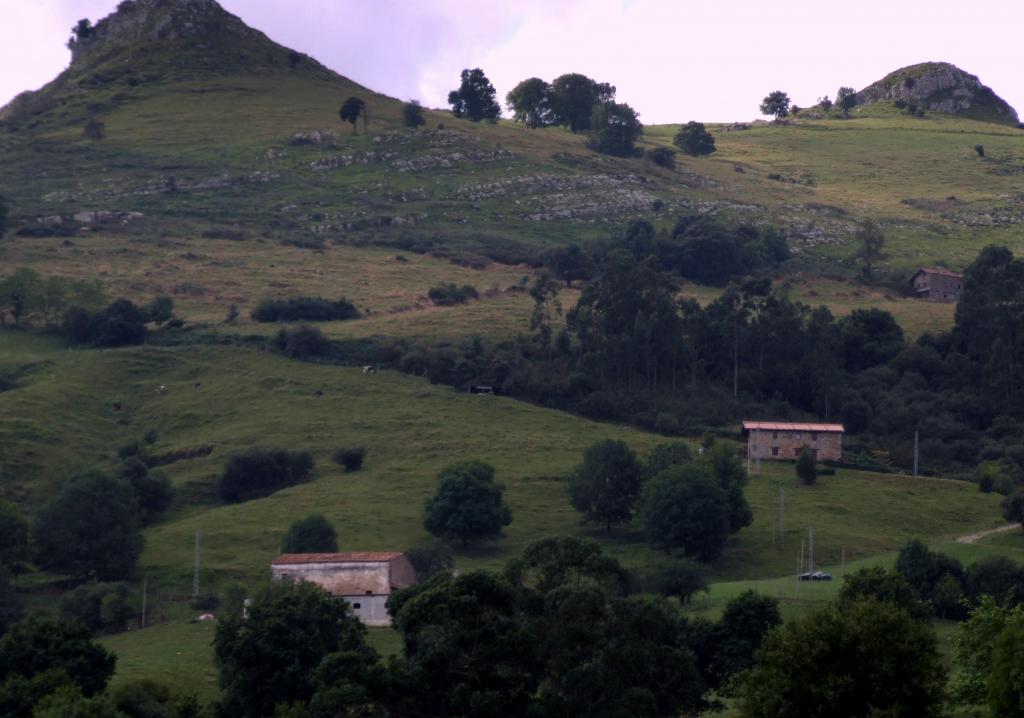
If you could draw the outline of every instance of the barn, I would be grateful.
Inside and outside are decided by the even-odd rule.
[[[302,580],[316,583],[332,595],[345,599],[351,606],[354,614],[367,626],[389,626],[391,621],[386,609],[387,598],[396,591],[416,583],[415,571],[406,555],[400,552],[348,552],[335,553],[282,554],[271,563],[272,578],[276,580]]]
[[[743,431],[747,440],[747,451],[750,458],[757,459],[792,460],[798,457],[803,447],[808,447],[816,461],[837,460],[842,459],[842,437],[845,430],[843,424],[821,423],[801,423],[758,421],[743,421]]]
[[[963,285],[963,275],[957,272],[943,269],[927,268],[921,267],[913,276],[911,280],[915,293],[918,298],[934,301],[949,302],[954,302],[958,301]]]

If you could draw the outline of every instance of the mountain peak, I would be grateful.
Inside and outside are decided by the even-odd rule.
[[[901,100],[929,110],[1007,124],[1017,124],[1018,118],[1016,110],[1001,98],[990,88],[982,84],[978,77],[967,72],[948,62],[925,62],[898,69],[857,93],[858,104],[872,104],[877,102]]]

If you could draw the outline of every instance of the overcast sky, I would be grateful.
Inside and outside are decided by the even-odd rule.
[[[221,5],[278,42],[311,55],[333,69],[373,89],[402,99],[417,98],[431,106],[443,106],[463,67],[483,67],[501,98],[520,80],[534,75],[549,80],[564,72],[580,72],[618,87],[617,99],[633,105],[645,123],[752,119],[761,98],[769,91],[783,88],[798,105],[806,106],[844,84],[859,89],[896,68],[928,60],[947,60],[974,74],[1024,114],[1024,0],[860,0],[842,3],[824,0],[515,0],[223,0]],[[118,0],[0,0],[0,106],[22,90],[38,88],[66,67],[70,54],[64,47],[71,25],[83,16],[95,21],[113,11]]]

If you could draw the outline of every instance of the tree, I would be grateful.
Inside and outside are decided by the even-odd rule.
[[[1018,614],[1008,619],[1006,625],[996,638],[992,649],[991,666],[992,672],[988,681],[988,704],[992,715],[1002,718],[1024,718],[1024,617]]]
[[[934,613],[929,605],[921,600],[913,588],[899,572],[876,566],[861,569],[844,577],[836,604],[843,609],[861,600],[872,599],[890,604],[905,611],[912,617],[919,620],[930,620]]]
[[[770,631],[783,623],[778,608],[778,599],[760,594],[752,590],[747,590],[728,602],[719,620],[714,626],[711,638],[713,649],[709,673],[713,678],[712,683],[715,688],[723,685],[731,678],[752,665],[754,655]]]
[[[52,671],[63,671],[73,684],[87,697],[102,693],[114,672],[116,661],[115,655],[93,641],[89,628],[77,622],[37,617],[30,617],[12,627],[0,641],[0,684],[13,678],[31,679]]]
[[[466,118],[475,122],[485,120],[495,123],[500,114],[500,107],[495,99],[496,91],[481,69],[477,68],[472,70],[464,69],[461,74],[461,83],[459,88],[450,92],[448,96],[448,101],[452,108],[453,115],[458,118]]]
[[[569,478],[568,487],[570,502],[575,509],[584,515],[585,521],[603,524],[609,533],[612,526],[627,523],[631,520],[642,490],[642,468],[632,450],[623,441],[605,440],[592,445],[584,451],[582,463],[575,468]]]
[[[110,477],[95,470],[71,477],[62,485],[55,496],[41,509],[34,522],[32,531],[37,566],[83,579],[92,575],[101,580],[117,580],[131,575],[143,545],[139,512],[133,488],[125,479]]]
[[[556,276],[565,282],[566,287],[570,287],[573,281],[584,281],[589,279],[593,276],[595,269],[593,260],[590,256],[579,244],[571,243],[566,245],[561,245],[550,250],[545,256],[546,262]]]
[[[538,78],[530,78],[519,83],[506,95],[506,104],[511,112],[515,121],[524,123],[528,128],[532,129],[549,126],[553,121],[554,117],[551,99],[551,86],[543,80]]]
[[[639,515],[650,545],[668,552],[678,548],[686,555],[703,562],[711,562],[718,558],[730,533],[729,507],[726,494],[714,479],[706,465],[691,464],[667,469],[650,481],[645,487]]]
[[[637,573],[632,586],[633,590],[678,598],[681,602],[688,603],[693,594],[708,590],[708,570],[704,565],[685,557],[667,556],[659,560],[645,561],[644,568]]]
[[[790,104],[790,100],[787,94],[782,91],[773,91],[764,98],[760,106],[761,113],[765,115],[772,115],[778,120],[788,115]]]
[[[933,602],[933,593],[945,574],[953,575],[963,585],[965,578],[965,573],[961,564],[954,558],[930,551],[918,538],[909,540],[899,552],[895,565],[896,570],[914,589],[919,597],[929,602]]]
[[[172,319],[174,315],[174,303],[173,298],[166,296],[157,296],[148,304],[145,310],[150,321],[158,325],[162,324]]]
[[[338,551],[337,538],[335,530],[328,520],[322,514],[314,514],[292,523],[282,540],[281,553],[285,554],[300,553],[330,553]]]
[[[885,243],[885,237],[878,224],[874,220],[868,219],[858,224],[855,234],[855,240],[859,247],[854,257],[862,260],[862,275],[869,280],[873,279],[875,266],[880,261],[887,257],[884,251]]]
[[[1024,489],[1019,489],[1003,499],[1002,504],[1003,516],[1007,521],[1016,522],[1024,522]]]
[[[710,155],[716,151],[714,138],[702,122],[691,121],[680,127],[672,141],[680,150],[693,157]]]
[[[801,483],[808,486],[816,484],[817,473],[813,456],[809,447],[805,446],[801,448],[795,467],[796,474]]]
[[[676,165],[676,152],[670,148],[664,147],[657,147],[646,150],[646,154],[647,158],[656,165],[663,168],[671,170],[675,169]]]
[[[222,694],[221,710],[223,714],[248,718],[262,718],[273,715],[278,705],[308,704],[320,690],[327,688],[320,679],[325,667],[338,662],[347,669],[334,677],[339,681],[351,682],[353,689],[363,689],[370,685],[379,656],[366,643],[366,629],[352,613],[347,602],[335,599],[314,583],[301,582],[273,582],[254,598],[246,613],[227,617],[218,622],[214,640],[214,651]],[[369,701],[366,695],[360,694],[362,701]]]
[[[501,535],[503,528],[511,523],[512,515],[503,498],[504,487],[494,482],[494,467],[479,461],[470,461],[445,467],[438,475],[439,486],[436,494],[426,501],[424,512],[424,526],[429,533],[443,539],[459,540],[465,547],[469,541],[496,538]]]
[[[73,687],[65,686],[41,699],[32,711],[32,718],[124,718],[125,714],[119,711],[105,694],[91,697],[86,697],[79,691]]]
[[[953,641],[953,661],[957,669],[953,674],[951,694],[958,703],[966,705],[978,704],[986,702],[990,680],[993,675],[992,660],[996,640],[1011,620],[1019,621],[1024,612],[1020,607],[1013,609],[999,606],[992,596],[982,596],[978,606],[971,611],[968,620],[961,624]]]
[[[6,315],[10,315],[17,327],[36,307],[39,301],[40,277],[34,270],[22,266],[0,281],[0,306],[3,310],[0,314],[0,320],[4,320]]]
[[[145,462],[137,457],[129,457],[123,462],[119,471],[119,475],[130,483],[134,491],[140,512],[140,517],[144,524],[149,523],[168,508],[173,498],[173,491],[169,478],[164,474],[157,472],[151,472]]]
[[[406,549],[405,553],[416,573],[417,581],[425,582],[439,573],[451,571],[454,565],[454,558],[450,548],[445,542],[434,540],[423,540]]]
[[[360,117],[363,117],[364,129],[364,134],[366,131],[366,103],[362,99],[353,96],[346,99],[339,109],[339,116],[342,121],[351,123],[353,134],[356,134],[356,125]]]
[[[601,153],[619,157],[630,157],[637,154],[635,143],[643,133],[643,126],[640,122],[636,113],[628,104],[609,102],[595,106],[591,126],[595,133],[586,143],[588,148]]]
[[[743,492],[749,477],[733,450],[728,445],[719,445],[710,447],[706,461],[710,465],[713,477],[725,494],[727,500],[730,532],[734,533],[751,524],[753,520],[753,514]]]
[[[644,474],[646,479],[652,478],[669,468],[690,463],[693,458],[688,445],[680,441],[660,444],[650,451],[644,463]]]
[[[818,106],[827,113],[832,108],[833,104],[832,100],[826,95],[818,99]]]
[[[934,630],[930,624],[914,620],[904,611],[892,605],[864,599],[840,610],[833,606],[806,613],[770,633],[762,645],[751,670],[744,674],[740,687],[740,715],[746,718],[775,718],[779,716],[843,715],[848,716],[934,716],[939,714],[945,678]]]
[[[92,25],[90,19],[84,18],[78,21],[71,29],[72,34],[67,43],[68,49],[73,49],[81,41],[93,35],[95,29]]]
[[[978,560],[967,568],[966,585],[968,593],[972,600],[977,601],[986,595],[993,597],[1000,605],[1014,606],[1024,601],[1024,568],[1006,556],[990,556]]]
[[[847,370],[851,372],[858,372],[885,364],[897,356],[906,344],[902,328],[892,315],[884,310],[873,307],[869,309],[857,309],[839,321],[839,329],[842,358]]]
[[[844,116],[848,114],[851,109],[857,105],[857,98],[855,90],[852,88],[843,86],[839,88],[836,94],[836,104],[842,112]]]
[[[592,128],[592,123],[595,107],[614,101],[616,88],[606,83],[599,83],[584,75],[577,73],[569,73],[558,77],[552,82],[550,94],[555,124],[566,126],[574,133]]]
[[[506,576],[516,584],[529,587],[542,593],[546,593],[563,586],[587,583],[599,586],[611,595],[618,595],[624,593],[628,583],[628,574],[618,561],[605,555],[599,543],[593,540],[570,537],[553,537],[532,542],[526,548],[522,556],[510,562],[506,568]]]
[[[363,465],[367,451],[365,447],[358,446],[356,447],[346,447],[335,450],[332,454],[332,460],[337,464],[343,467],[346,472],[354,472],[361,469]]]
[[[414,99],[407,102],[403,103],[402,108],[403,123],[405,127],[412,128],[419,127],[426,124],[426,119],[424,115],[424,110],[419,101]]]

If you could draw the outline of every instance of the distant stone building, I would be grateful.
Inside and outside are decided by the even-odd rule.
[[[386,602],[391,593],[414,584],[416,580],[415,571],[405,554],[398,552],[350,552],[338,553],[282,554],[271,563],[272,578],[276,580],[305,580],[319,585],[332,595],[345,599],[351,606],[355,615],[367,626],[386,626],[392,624],[386,609]]]
[[[913,276],[911,281],[917,297],[931,301],[952,302],[958,301],[963,283],[963,274],[945,269],[925,268],[920,268]]]
[[[803,447],[808,447],[816,461],[837,460],[842,459],[842,437],[845,430],[843,424],[817,423],[798,423],[755,421],[743,421],[743,430],[746,435],[748,456],[752,458],[783,460],[792,460],[798,457]]]

